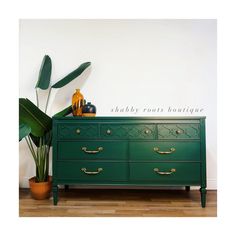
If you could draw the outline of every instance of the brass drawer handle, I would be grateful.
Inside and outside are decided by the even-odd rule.
[[[81,130],[80,132],[80,129],[76,129],[76,133],[79,134],[80,134]]]
[[[160,170],[158,168],[154,168],[154,172],[155,172],[161,175],[169,175],[177,171],[175,170],[177,169],[172,168],[169,172],[158,171]]]
[[[170,154],[174,152],[175,152],[176,149],[172,147],[171,149],[170,147],[170,151],[160,151],[158,147],[154,147],[154,151],[160,154]]]
[[[100,152],[103,151],[103,147],[98,147],[97,150],[87,150],[87,147],[82,147],[82,150],[86,153],[91,154],[95,154]]]
[[[97,171],[87,171],[87,169],[85,168],[81,168],[81,171],[85,173],[86,174],[90,175],[94,175],[98,174],[103,171],[103,168],[98,168]]]
[[[144,132],[145,134],[149,134],[151,132],[149,130],[145,130]]]

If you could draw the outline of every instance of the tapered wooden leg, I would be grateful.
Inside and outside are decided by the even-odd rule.
[[[188,191],[190,191],[190,186],[185,186],[185,190]]]
[[[69,189],[69,185],[64,185],[64,189],[66,193]]]
[[[206,204],[206,193],[207,191],[205,187],[201,187],[200,189],[201,195],[201,204],[202,208],[205,208]]]
[[[56,184],[55,187],[54,185],[52,189],[53,191],[53,201],[54,205],[57,205],[58,199],[58,187]]]

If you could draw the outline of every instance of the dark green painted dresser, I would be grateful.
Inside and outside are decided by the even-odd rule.
[[[77,185],[83,187],[127,188],[153,188],[161,186],[185,186],[187,191],[192,186],[200,186],[202,208],[205,207],[206,197],[206,159],[205,136],[205,117],[95,117],[91,118],[71,117],[53,118],[53,193],[54,205],[56,205],[58,200],[58,185]]]

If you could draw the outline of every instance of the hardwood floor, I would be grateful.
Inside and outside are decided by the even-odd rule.
[[[206,208],[201,208],[200,201],[200,194],[198,190],[192,190],[188,192],[183,190],[126,190],[115,189],[111,190],[93,189],[70,189],[66,192],[60,189],[58,205],[54,206],[51,198],[47,200],[35,200],[31,198],[29,189],[19,189],[19,216],[28,217],[38,216],[43,217],[57,216],[78,217],[139,217],[217,217],[217,191],[208,191]]]

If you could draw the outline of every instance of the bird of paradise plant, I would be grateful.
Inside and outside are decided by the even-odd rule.
[[[49,153],[51,145],[52,137],[52,118],[47,115],[47,110],[49,102],[52,89],[60,88],[66,85],[83,73],[85,69],[89,67],[91,63],[90,62],[86,62],[82,64],[76,69],[60,80],[52,86],[50,84],[52,64],[49,56],[45,55],[42,62],[40,70],[39,75],[35,88],[37,105],[36,105],[27,98],[19,98],[19,141],[25,139],[32,156],[35,163],[36,169],[36,182],[44,182],[48,181],[49,175]],[[45,108],[43,112],[39,107],[39,102],[38,89],[45,90],[49,88],[49,90]],[[67,115],[72,112],[72,107],[68,106],[60,112],[55,114],[54,116],[62,117]]]

